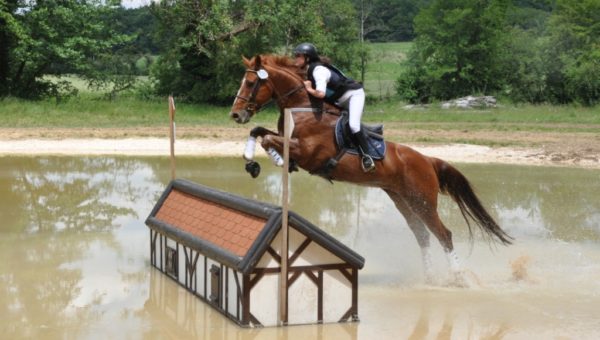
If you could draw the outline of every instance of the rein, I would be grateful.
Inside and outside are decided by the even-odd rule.
[[[281,100],[288,97],[298,91],[304,88],[304,84],[302,84],[298,86],[289,91],[282,96],[278,94],[274,87],[273,86],[273,91],[275,94],[276,99]],[[271,98],[261,106],[259,106],[257,110],[254,112],[256,113],[260,112],[263,108],[267,106],[271,103],[273,102],[273,98]]]

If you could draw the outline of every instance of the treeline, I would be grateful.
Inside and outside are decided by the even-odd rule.
[[[59,80],[61,75],[78,74],[91,86],[113,96],[132,87],[142,74],[151,79],[137,90],[143,96],[174,94],[181,100],[228,104],[237,89],[242,72],[241,55],[250,56],[259,53],[287,53],[299,42],[310,41],[355,78],[362,79],[370,54],[367,42],[415,41],[404,72],[398,75],[397,90],[400,98],[414,102],[426,102],[472,94],[495,94],[515,101],[596,104],[600,97],[600,0],[270,0],[256,1],[164,0],[142,8],[123,9],[118,1],[88,0],[69,1],[57,0],[32,1],[0,0],[0,96],[14,96],[28,98],[63,97],[77,92],[68,82]]]
[[[21,0],[0,0],[0,97],[9,96],[33,99],[50,97],[63,98],[77,93],[77,89],[69,82],[59,77],[69,74],[75,74],[83,78],[90,87],[98,89],[112,95],[132,87],[138,75],[147,74],[152,55],[159,52],[157,41],[149,42],[145,41],[151,36],[145,32],[154,31],[154,17],[147,11],[126,11],[113,1],[89,0],[72,1],[52,0],[25,1]]]
[[[414,25],[416,36],[413,49],[409,56],[407,70],[398,77],[397,90],[401,98],[414,102],[427,102],[433,100],[454,98],[469,94],[492,94],[518,101],[534,103],[548,102],[561,104],[574,102],[586,105],[596,105],[600,99],[600,0],[555,0],[521,1],[499,0],[439,0],[422,9],[415,18]]]

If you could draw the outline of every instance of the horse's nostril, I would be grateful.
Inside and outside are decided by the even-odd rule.
[[[239,114],[235,112],[231,112],[230,115],[231,118],[235,120],[238,120],[239,118]]]

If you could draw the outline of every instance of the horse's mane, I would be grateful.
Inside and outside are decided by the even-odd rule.
[[[277,65],[284,67],[296,67],[294,63],[294,60],[287,56],[283,55],[267,54],[263,54],[265,55],[261,55],[261,61],[265,63],[269,63],[271,62]]]
[[[306,78],[306,70],[295,65],[294,59],[284,55],[264,54],[260,55],[260,59],[263,64],[281,68],[285,70],[287,74],[297,77],[297,81],[304,81]],[[339,108],[334,105],[327,103],[323,103],[327,109],[324,111],[330,113],[335,113],[339,112]]]
[[[273,65],[285,68],[295,74],[302,79],[304,78],[305,72],[304,70],[296,66],[293,59],[287,56],[283,55],[268,54],[260,55],[261,59],[261,62],[267,65]]]

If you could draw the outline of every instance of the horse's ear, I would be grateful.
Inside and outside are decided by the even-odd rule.
[[[244,64],[248,67],[250,67],[251,61],[248,59],[243,55],[242,54],[242,59]]]
[[[257,55],[255,58],[255,68],[258,69],[261,67],[261,55]]]

